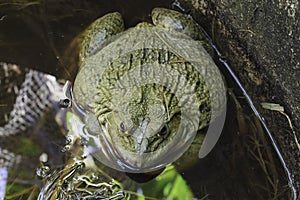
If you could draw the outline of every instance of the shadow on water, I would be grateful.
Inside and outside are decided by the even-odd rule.
[[[161,6],[171,8],[172,1],[144,1],[130,0],[124,1],[120,0],[102,1],[93,0],[89,1],[65,1],[61,0],[49,1],[10,1],[0,0],[0,62],[16,63],[16,64],[52,74],[60,78],[73,79],[73,73],[66,74],[65,72],[74,70],[66,67],[72,67],[76,61],[75,53],[69,49],[74,38],[97,17],[112,11],[119,11],[124,18],[126,27],[130,27],[142,21],[150,21],[150,15],[152,8]],[[269,139],[266,135],[264,129],[259,120],[248,105],[244,95],[240,91],[235,82],[226,71],[222,63],[218,63],[225,76],[229,88],[227,114],[224,130],[216,146],[208,156],[200,160],[194,165],[179,170],[181,175],[191,189],[195,198],[210,199],[291,199],[292,195],[288,182],[287,176]],[[29,174],[10,172],[15,176],[9,179],[12,183],[16,182],[20,185],[33,186],[41,183],[35,177],[34,169],[38,166],[38,162],[32,161],[33,155],[24,166]],[[50,140],[54,145],[46,143],[36,148],[43,148],[37,151],[42,153],[44,148],[56,148],[51,155],[59,154],[57,150],[64,146],[63,137],[59,136],[51,136]],[[151,182],[143,184],[145,195],[155,198],[160,198],[161,194],[157,195],[147,189],[147,185],[155,187]],[[7,102],[11,106],[14,102],[1,95],[1,102]],[[61,165],[63,159],[58,159],[52,163],[54,167]],[[29,149],[33,150],[35,144],[25,140],[25,146],[32,145]],[[8,192],[11,195],[17,188]],[[22,167],[18,167],[18,172],[22,171]],[[40,140],[32,138],[35,143]],[[6,108],[0,107],[1,111]]]

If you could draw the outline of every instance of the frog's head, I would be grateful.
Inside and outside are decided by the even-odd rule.
[[[173,162],[185,152],[193,140],[198,130],[199,124],[199,120],[203,119],[201,123],[202,127],[206,124],[210,117],[206,109],[199,110],[201,104],[204,109],[210,101],[204,100],[208,97],[206,89],[202,94],[203,101],[199,101],[198,97],[195,93],[195,84],[189,84],[184,74],[181,74],[168,65],[161,66],[153,64],[150,68],[137,66],[118,79],[112,76],[112,71],[107,70],[102,77],[101,82],[90,92],[78,87],[74,92],[78,105],[89,112],[86,116],[85,123],[91,135],[86,137],[91,143],[90,147],[94,150],[93,156],[98,160],[111,167],[129,172],[149,172],[163,167]],[[89,100],[89,96],[94,97]]]
[[[110,150],[109,154],[111,154],[123,164],[132,168],[147,168],[150,166],[156,167],[160,164],[164,162],[166,155],[173,147],[177,146],[178,142],[175,138],[179,131],[181,119],[181,113],[176,96],[170,93],[161,86],[157,87],[156,85],[147,85],[137,88],[132,88],[129,93],[119,93],[115,101],[111,100],[112,110],[105,115],[98,115],[98,121],[101,127],[101,131],[106,141],[105,142]]]
[[[169,137],[171,137],[172,132],[176,132],[170,130],[168,123],[173,120],[168,119],[166,109],[163,104],[159,104],[149,105],[144,109],[140,104],[129,106],[131,105],[124,105],[124,110],[113,111],[108,117],[107,122],[108,124],[107,129],[113,141],[117,147],[117,149],[124,150],[119,152],[122,154],[127,151],[132,153],[141,154],[152,152],[158,150],[160,145],[163,145],[164,141]]]

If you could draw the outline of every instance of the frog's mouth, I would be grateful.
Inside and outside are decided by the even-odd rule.
[[[135,151],[130,151],[120,145],[116,145],[114,144],[109,132],[108,124],[103,124],[98,126],[101,133],[89,133],[89,142],[90,152],[92,156],[101,162],[108,166],[118,170],[133,173],[143,173],[158,170],[173,162],[181,156],[187,149],[193,140],[193,137],[186,137],[186,134],[189,134],[194,129],[189,126],[181,126],[179,130],[181,134],[176,134],[174,138],[169,142],[165,145],[161,147],[157,150],[152,152],[148,152],[143,146],[147,146],[147,138],[138,138],[138,142],[140,142],[140,147]]]
[[[108,129],[107,125],[101,125],[100,127],[102,134],[98,134],[98,138],[93,138],[97,140],[92,142],[99,142],[98,148],[101,145],[101,151],[98,151],[93,154],[94,157],[102,162],[120,170],[134,173],[147,172],[152,171],[163,168],[167,163],[163,162],[164,159],[157,159],[161,157],[156,154],[164,155],[163,151],[154,153],[146,152],[146,147],[148,142],[148,138],[136,138],[135,150],[131,151],[125,148],[121,145],[114,145]]]

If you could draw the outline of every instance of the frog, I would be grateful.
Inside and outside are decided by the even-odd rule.
[[[79,36],[80,48],[78,65],[79,70],[73,86],[66,84],[64,93],[70,101],[56,102],[61,96],[61,84],[54,76],[33,70],[28,71],[7,124],[0,128],[0,136],[7,137],[33,128],[47,110],[53,108],[56,112],[59,105],[66,103],[71,115],[68,129],[74,129],[68,134],[66,149],[69,145],[81,148],[75,160],[73,153],[71,161],[62,172],[62,180],[69,183],[70,179],[66,175],[72,175],[74,167],[79,170],[75,173],[81,173],[81,168],[94,169],[94,162],[90,155],[98,161],[112,168],[129,173],[145,173],[151,179],[161,172],[166,166],[177,162],[179,158],[187,162],[191,162],[185,159],[191,157],[204,157],[213,147],[219,135],[209,138],[212,121],[216,121],[226,110],[226,102],[225,85],[221,74],[211,57],[203,47],[203,36],[197,23],[189,16],[176,11],[163,8],[155,8],[151,13],[152,22],[142,22],[131,28],[125,29],[121,14],[116,12],[108,14],[96,20]],[[5,149],[0,149],[0,157],[6,159],[0,165],[9,168],[19,162],[19,156]],[[107,186],[119,188],[115,192],[123,195],[121,185],[110,181]],[[6,64],[0,63],[7,70]],[[81,141],[78,146],[78,137]],[[62,112],[59,116],[66,114]]]
[[[81,137],[85,140],[89,150],[93,157],[105,164],[115,169],[132,173],[142,173],[158,170],[175,161],[187,150],[194,141],[201,147],[206,138],[207,132],[198,133],[201,130],[205,129],[217,118],[224,113],[226,101],[225,85],[221,73],[211,57],[203,47],[203,35],[198,24],[189,16],[177,11],[164,8],[153,8],[151,15],[152,22],[142,22],[131,28],[125,30],[124,23],[121,14],[117,12],[109,13],[95,20],[81,35],[81,41],[79,55],[79,70],[69,94],[72,110],[80,119],[84,125]],[[204,157],[216,142],[218,133],[212,144],[205,149]]]

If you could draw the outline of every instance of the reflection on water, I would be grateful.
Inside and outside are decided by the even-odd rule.
[[[229,88],[226,124],[220,139],[211,153],[201,161],[196,158],[196,163],[192,165],[186,165],[187,161],[183,159],[175,165],[176,171],[171,168],[150,182],[139,184],[129,179],[127,175],[104,168],[103,177],[108,174],[117,181],[118,189],[122,188],[132,194],[141,193],[148,197],[159,198],[174,195],[173,191],[179,186],[185,189],[187,196],[190,190],[194,197],[206,199],[284,199],[292,198],[286,175],[270,142],[266,137],[260,122],[249,107],[244,97],[235,85],[234,81],[225,74]],[[68,49],[74,38],[94,19],[108,12],[117,10],[124,16],[127,27],[134,26],[137,22],[150,20],[149,15],[153,7],[159,6],[170,7],[171,2],[165,1],[124,1],[120,0],[106,1],[67,1],[57,0],[49,2],[45,1],[2,1],[0,3],[0,61],[12,63],[50,73],[62,78],[72,79],[71,75],[64,73],[72,69],[64,68],[76,62],[73,50]],[[58,127],[44,128],[48,124],[47,119],[41,128],[33,134],[28,134],[8,139],[21,148],[15,148],[18,152],[26,157],[18,168],[10,170],[9,184],[7,188],[8,197],[15,198],[19,196],[36,198],[37,186],[43,184],[35,175],[35,170],[39,165],[38,157],[42,152],[47,151],[49,158],[48,164],[54,169],[64,166],[63,153],[58,153],[64,145],[64,138],[61,134]],[[13,103],[13,96],[7,97],[1,93],[0,113],[8,112]],[[9,146],[10,143],[1,142],[1,145]],[[15,84],[19,84],[22,79],[17,79]],[[0,87],[4,87],[2,80]],[[55,177],[62,176],[56,173]],[[103,179],[104,182],[110,179]],[[17,74],[21,77],[22,73]]]

